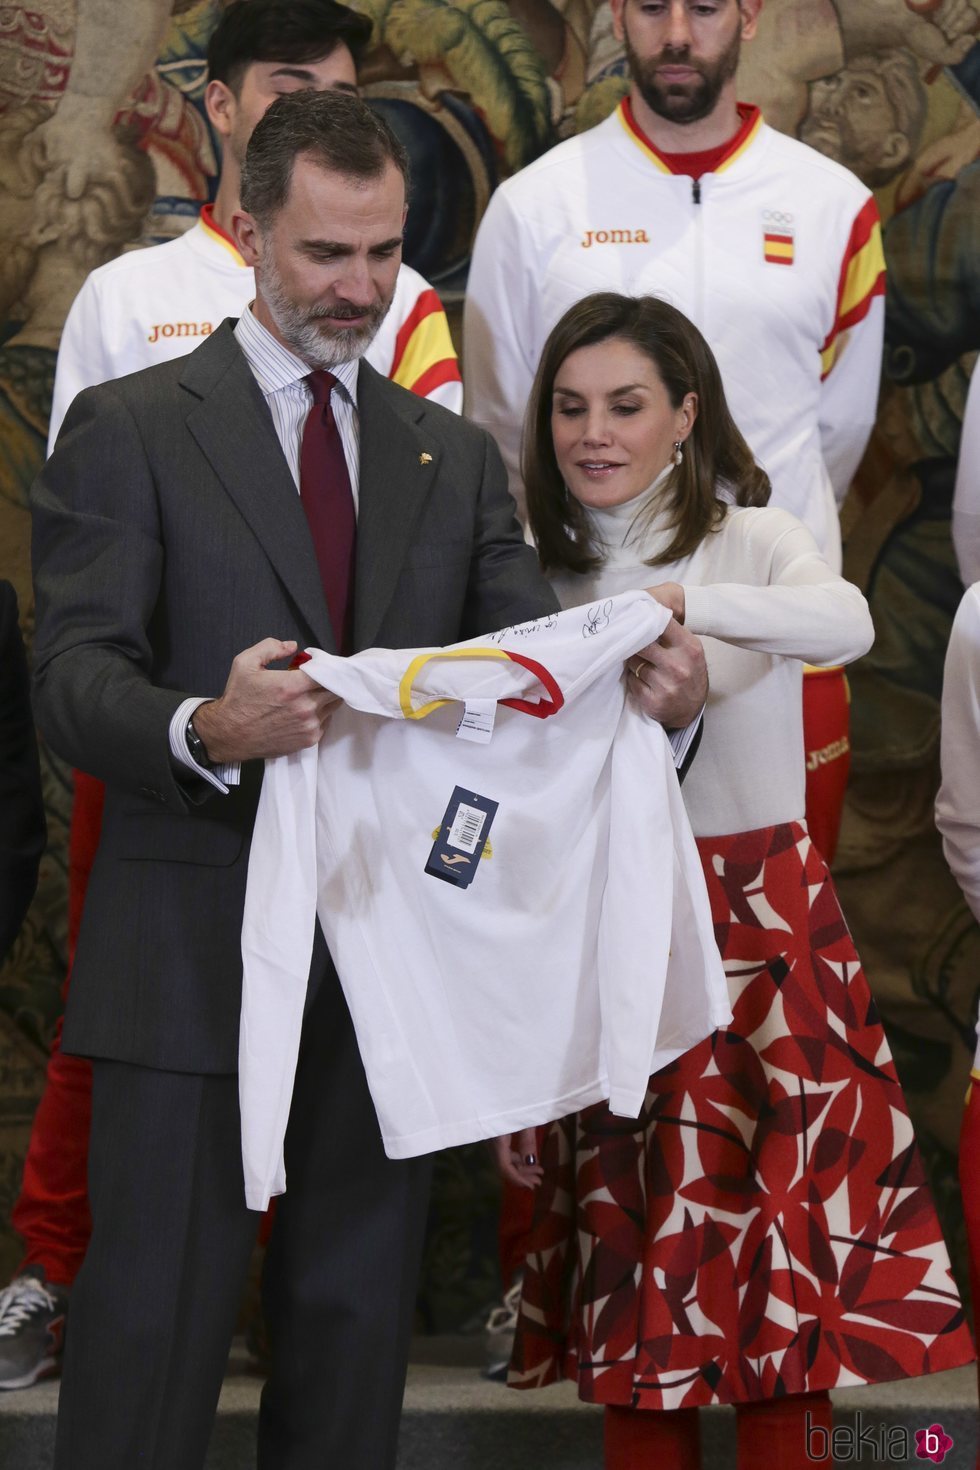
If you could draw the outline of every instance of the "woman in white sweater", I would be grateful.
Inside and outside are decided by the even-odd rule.
[[[550,1126],[534,1145],[519,1135],[510,1158],[511,1179],[539,1180],[510,1383],[526,1388],[573,1376],[582,1397],[606,1405],[606,1470],[690,1470],[699,1464],[697,1406],[733,1402],[738,1410],[739,1469],[829,1463],[830,1388],[920,1374],[972,1361],[973,1351],[888,1047],[829,876],[806,832],[801,694],[803,664],[847,663],[868,650],[874,633],[862,594],[828,568],[808,531],[787,512],[766,507],[769,485],[729,415],[714,358],[697,328],[666,302],[601,293],[582,300],[559,322],[546,345],[528,410],[524,465],[531,528],[564,606],[646,586],[704,641],[710,684],[701,745],[683,789],[704,866],[735,1022],[653,1077],[639,1122],[615,1118],[601,1105]],[[644,680],[643,660],[632,659],[628,678]]]

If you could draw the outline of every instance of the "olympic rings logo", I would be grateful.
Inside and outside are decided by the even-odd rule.
[[[770,224],[782,227],[792,227],[794,223],[794,216],[792,213],[770,210],[765,210],[763,213],[763,219],[766,224]]]

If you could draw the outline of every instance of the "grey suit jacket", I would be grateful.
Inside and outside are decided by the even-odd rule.
[[[53,454],[32,490],[37,621],[35,691],[37,721],[54,750],[108,786],[103,829],[78,943],[64,1038],[65,1050],[180,1070],[226,1073],[236,1068],[241,979],[240,934],[249,841],[261,779],[261,762],[245,765],[242,785],[226,798],[173,763],[167,725],[187,695],[218,695],[235,654],[269,635],[332,649],[332,633],[305,517],[263,398],[227,322],[191,355],[84,392],[74,401]],[[556,603],[521,536],[496,448],[484,432],[387,381],[362,362],[358,386],[361,458],[355,601],[355,645],[405,647],[442,644],[552,610]]]

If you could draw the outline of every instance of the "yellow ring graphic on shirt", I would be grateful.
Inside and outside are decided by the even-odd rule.
[[[443,706],[456,701],[441,699],[432,700],[416,709],[412,704],[412,687],[418,674],[425,664],[434,659],[493,659],[509,661],[509,655],[501,649],[489,647],[473,647],[448,651],[440,650],[419,655],[411,661],[399,684],[399,702],[402,714],[407,719],[422,719]]]

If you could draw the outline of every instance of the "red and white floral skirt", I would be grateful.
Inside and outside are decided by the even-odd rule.
[[[660,1409],[745,1401],[918,1375],[971,1362],[975,1355],[889,1048],[826,867],[800,824],[699,841],[719,944],[731,989],[734,1022],[652,1077],[640,1120],[619,1119],[599,1104],[541,1130],[543,1171],[529,1245],[510,1385],[532,1389],[569,1376],[587,1401]]]

